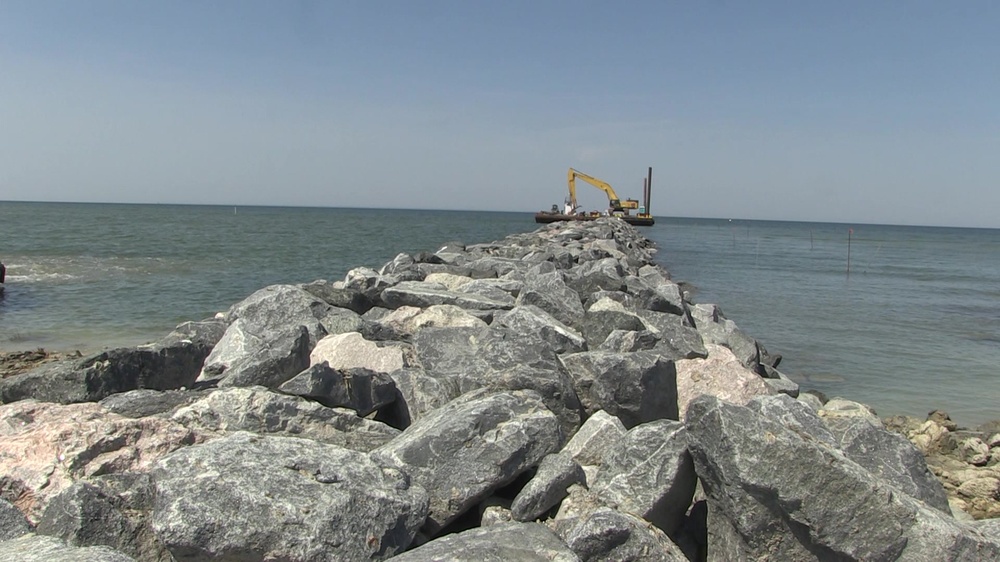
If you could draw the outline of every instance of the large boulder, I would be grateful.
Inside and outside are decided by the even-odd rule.
[[[457,562],[498,562],[505,561],[528,562],[578,562],[579,558],[554,534],[544,526],[538,523],[526,523],[510,522],[470,530],[441,537],[394,558],[399,562],[437,562],[446,560]]]
[[[18,537],[31,532],[32,529],[30,524],[21,511],[6,499],[0,498],[0,542]]]
[[[679,547],[662,531],[635,515],[605,507],[599,507],[583,515],[561,522],[557,526],[557,533],[578,556],[582,562],[609,562],[613,561],[632,562],[688,562],[686,558]]]
[[[231,308],[224,317],[230,323],[221,339],[206,360],[199,379],[204,382],[233,379],[224,383],[233,386],[245,386],[260,385],[274,388],[309,365],[302,360],[303,350],[306,357],[319,340],[329,334],[357,331],[362,325],[361,317],[353,311],[333,306],[303,288],[290,285],[273,285],[260,290]]]
[[[572,435],[580,426],[580,404],[572,379],[549,343],[529,333],[522,333],[503,326],[499,326],[484,330],[461,328],[425,328],[415,335],[414,346],[418,360],[428,374],[439,378],[446,377],[455,378],[463,392],[484,388],[499,391],[530,389],[540,393],[547,407],[560,418],[565,435]]]
[[[123,473],[102,476],[79,481],[53,498],[43,513],[37,528],[39,534],[56,537],[74,546],[107,546],[142,561],[157,562],[174,562],[174,558],[153,532],[150,519],[153,506],[153,489],[150,477],[145,473]]]
[[[134,558],[105,546],[87,547],[77,547],[68,545],[58,538],[33,534],[29,534],[14,539],[0,542],[0,560],[23,562],[137,562]]]
[[[778,420],[711,396],[700,396],[689,405],[686,418],[690,451],[709,504],[709,554],[715,560],[816,560],[983,560],[1000,558],[1000,544],[909,496],[846,457],[842,452],[804,432],[789,429]]]
[[[308,367],[312,336],[306,326],[297,325],[269,328],[265,333],[255,329],[244,319],[238,318],[227,330],[225,335],[206,362],[198,381],[204,383],[214,383],[220,386],[257,386],[276,387]]]
[[[15,504],[31,521],[36,521],[52,497],[82,478],[109,473],[144,471],[159,457],[176,449],[202,441],[206,436],[174,422],[158,418],[130,419],[111,413],[93,403],[62,405],[27,400],[0,407],[0,496]]]
[[[639,315],[647,326],[660,337],[655,347],[656,351],[668,358],[677,360],[684,359],[706,358],[709,353],[700,334],[697,330],[686,324],[685,317],[669,313],[650,311],[640,311]]]
[[[564,324],[570,326],[577,325],[584,314],[581,297],[578,293],[566,284],[561,273],[549,262],[544,262],[525,271],[524,285],[516,300],[516,305],[535,305],[547,312]]]
[[[197,378],[202,364],[222,334],[224,327],[220,320],[183,323],[159,342],[132,348],[117,348],[81,358],[48,364],[28,372],[0,380],[0,401],[7,403],[28,398],[49,402],[68,403],[98,401],[113,394],[138,389],[168,390],[191,386]]]
[[[519,521],[530,521],[541,517],[565,498],[571,485],[584,483],[586,478],[583,469],[568,453],[549,454],[542,459],[534,475],[514,499],[510,508],[513,519]]]
[[[433,305],[453,305],[465,309],[477,309],[481,310],[498,309],[511,309],[514,304],[514,299],[505,293],[497,296],[484,296],[466,292],[452,291],[443,285],[421,281],[403,281],[395,285],[387,288],[381,293],[381,300],[388,308],[398,308],[402,306],[411,306],[421,308],[429,307]]]
[[[297,397],[276,393],[263,387],[218,389],[188,406],[178,409],[171,419],[187,427],[205,432],[228,432],[245,431],[260,434],[270,434],[305,438],[360,451],[368,451],[393,439],[400,431],[381,423],[359,417],[353,411],[337,408],[326,407],[316,402]]]
[[[825,420],[844,454],[857,463],[907,494],[946,514],[951,514],[947,496],[941,483],[929,469],[923,455],[903,436],[886,430],[881,423],[877,425],[862,417],[825,418]]]
[[[565,355],[562,359],[573,380],[582,404],[588,414],[601,410],[618,417],[627,428],[643,423],[659,419],[678,419],[676,369],[673,361],[664,360],[661,356],[653,352],[615,353],[597,351]]]
[[[394,466],[410,475],[413,481],[427,490],[430,496],[430,510],[423,530],[431,536],[438,534],[449,523],[497,489],[509,483],[527,470],[538,465],[544,456],[557,451],[563,439],[557,418],[545,407],[537,393],[530,391],[516,391],[491,394],[487,391],[479,391],[461,397],[425,416],[406,429],[399,437],[372,452],[372,457],[380,462]]]
[[[409,366],[408,349],[405,345],[388,342],[367,341],[358,331],[327,336],[321,340],[309,356],[308,366],[327,363],[329,367],[340,370],[355,368],[362,368],[381,373],[388,373]]]
[[[319,402],[325,406],[347,408],[354,410],[360,416],[365,416],[393,402],[396,397],[396,388],[393,379],[387,374],[363,368],[351,368],[340,370],[331,368],[327,362],[313,365],[281,385],[279,391]]]
[[[396,394],[392,406],[380,412],[379,419],[395,427],[404,429],[428,413],[444,405],[462,394],[459,383],[455,377],[447,376],[431,376],[421,369],[408,368],[394,371],[389,375],[395,383]]]
[[[567,285],[581,295],[587,295],[596,291],[617,291],[625,289],[626,283],[626,271],[617,259],[609,257],[602,259],[584,262],[578,267],[569,270],[566,276]]]
[[[396,309],[379,321],[388,326],[398,333],[411,335],[423,327],[462,327],[485,328],[487,323],[464,309],[450,304],[434,305],[425,308],[419,308],[411,306],[403,306]]]
[[[618,418],[600,410],[589,417],[579,430],[564,447],[562,452],[567,453],[577,462],[582,465],[601,465],[608,450],[620,442],[626,433],[626,428]]]
[[[778,394],[777,392],[764,383],[760,376],[746,368],[729,349],[719,345],[708,344],[709,357],[705,359],[694,359],[680,360],[676,362],[678,404],[680,417],[683,418],[691,401],[704,394],[711,395],[742,406],[755,397]]]
[[[373,462],[366,454],[303,439],[237,433],[205,444],[180,450],[159,460],[151,472],[156,490],[153,528],[176,559],[267,560],[309,560],[314,561],[386,559],[408,548],[427,513],[427,495],[419,485],[412,485],[403,472]]]
[[[515,332],[526,334],[531,334],[549,343],[555,352],[560,354],[584,351],[587,347],[587,342],[582,335],[572,328],[562,323],[549,313],[534,305],[521,305],[496,317],[493,326],[504,326]]]
[[[687,436],[682,423],[670,420],[659,420],[637,426],[628,431],[623,439],[609,449],[597,477],[591,488],[603,501],[622,510],[640,516],[670,535],[676,530],[692,501],[696,484],[696,477],[692,460],[687,450]]]

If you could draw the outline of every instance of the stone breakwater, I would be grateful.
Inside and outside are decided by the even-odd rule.
[[[916,447],[884,425],[865,405],[803,393],[777,369],[780,360],[710,305],[695,304],[652,258],[654,249],[635,229],[613,218],[582,224],[556,224],[489,244],[447,244],[434,253],[398,256],[379,270],[355,268],[342,281],[272,286],[260,290],[214,319],[183,324],[159,342],[50,363],[0,381],[0,560],[302,561],[395,559],[402,560],[1000,560],[999,522],[955,519],[945,491]],[[927,448],[944,440],[937,427],[896,420]]]

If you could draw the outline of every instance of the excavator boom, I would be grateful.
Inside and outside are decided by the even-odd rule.
[[[568,172],[569,202],[575,210],[578,206],[576,198],[575,179],[579,178],[604,192],[608,197],[612,211],[623,211],[627,214],[627,209],[639,209],[639,202],[633,199],[629,199],[623,202],[614,190],[608,183],[571,168]]]

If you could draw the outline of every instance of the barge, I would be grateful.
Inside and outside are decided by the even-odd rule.
[[[603,216],[617,217],[634,226],[652,226],[656,222],[649,212],[651,190],[652,168],[650,167],[643,186],[644,198],[642,204],[636,199],[627,199],[622,201],[613,188],[608,183],[573,169],[569,169],[567,178],[569,194],[566,200],[565,209],[561,213],[557,205],[553,205],[551,211],[541,211],[535,214],[535,223],[547,223],[567,221],[591,221]],[[580,207],[576,198],[575,181],[578,178],[601,190],[609,197],[609,209],[604,212],[577,212]],[[631,214],[634,209],[637,214]]]

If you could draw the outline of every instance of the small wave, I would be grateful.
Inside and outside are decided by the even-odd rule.
[[[76,279],[77,276],[66,273],[35,273],[37,274],[21,275],[7,275],[6,280],[7,283],[28,283],[52,281],[60,281]]]

